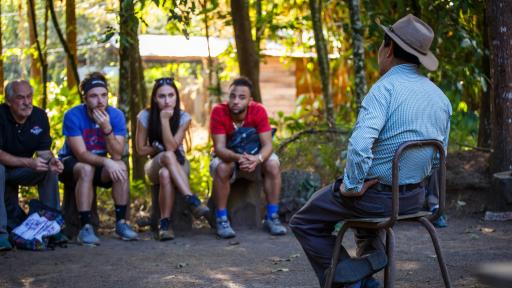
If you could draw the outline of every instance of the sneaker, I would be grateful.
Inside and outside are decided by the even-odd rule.
[[[68,237],[61,232],[58,233],[50,237],[50,242],[57,245],[68,243],[69,239]]]
[[[436,228],[444,228],[448,227],[447,220],[447,218],[445,214],[443,212],[439,217],[439,218],[434,221],[433,224]],[[435,208],[431,211],[434,215],[437,211],[437,208]]]
[[[126,241],[137,240],[138,238],[138,234],[131,229],[124,219],[117,221],[116,226],[115,232],[121,239]]]
[[[185,202],[188,204],[191,211],[194,217],[198,219],[202,217],[206,218],[209,216],[210,210],[208,207],[203,204],[202,203],[200,199],[195,195],[188,195],[190,196],[185,196]]]
[[[224,216],[224,217],[217,218],[216,221],[217,235],[223,239],[232,238],[236,236],[236,235],[235,231],[231,228],[228,218]]]
[[[170,220],[167,218],[160,220],[160,227],[158,233],[158,240],[160,241],[164,241],[171,240],[175,238],[174,232],[170,226]]]
[[[93,228],[91,224],[87,224],[83,226],[78,235],[77,238],[78,243],[82,244],[91,245],[99,245],[100,243],[100,239],[96,236]]]
[[[13,248],[8,238],[8,235],[6,234],[0,234],[0,251],[4,251],[11,250]]]
[[[284,235],[287,233],[287,229],[282,225],[279,219],[279,217],[275,212],[269,220],[266,216],[264,221],[263,222],[263,228],[268,231],[271,235]]]
[[[377,288],[381,287],[380,281],[371,276],[362,280],[362,288]]]

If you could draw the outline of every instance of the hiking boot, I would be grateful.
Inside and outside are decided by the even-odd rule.
[[[121,239],[126,241],[137,240],[138,238],[138,234],[131,229],[124,219],[122,219],[118,221],[117,220],[115,232]]]
[[[0,234],[0,251],[4,251],[11,250],[13,248],[8,238],[8,234]]]
[[[165,218],[160,220],[160,227],[158,233],[158,240],[163,241],[171,240],[175,238],[174,233],[174,232],[170,226],[170,220],[167,218]]]
[[[231,228],[228,218],[224,216],[216,219],[216,225],[217,235],[223,239],[232,238],[236,236],[236,235],[235,231]]]
[[[99,245],[100,243],[100,239],[96,236],[93,228],[91,224],[87,224],[82,227],[77,237],[77,242],[81,244],[92,245]]]
[[[203,217],[207,218],[209,216],[210,210],[208,207],[201,203],[201,200],[195,195],[189,195],[185,196],[185,201],[188,205],[193,215],[196,219]]]
[[[279,219],[279,217],[275,212],[271,217],[272,218],[268,219],[267,216],[263,222],[263,228],[268,231],[271,235],[284,235],[287,233],[287,229],[282,225]]]

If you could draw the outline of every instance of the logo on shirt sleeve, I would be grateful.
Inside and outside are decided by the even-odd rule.
[[[44,130],[42,129],[38,126],[34,126],[30,131],[32,134],[38,135]]]

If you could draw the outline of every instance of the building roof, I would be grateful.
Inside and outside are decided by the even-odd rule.
[[[206,37],[196,36],[190,36],[189,39],[180,35],[154,35],[144,34],[139,36],[139,48],[141,57],[147,60],[155,60],[168,58],[187,59],[202,59],[208,57],[208,47]],[[229,39],[225,39],[214,37],[210,37],[210,53],[212,57],[216,57],[227,49],[230,43]]]

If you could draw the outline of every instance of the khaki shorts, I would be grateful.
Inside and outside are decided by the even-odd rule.
[[[237,179],[242,178],[253,181],[260,181],[262,178],[261,164],[258,164],[255,169],[253,172],[248,172],[240,171],[236,165],[229,183],[234,183]],[[212,156],[209,168],[210,174],[213,178],[215,176],[215,172],[219,164],[224,161],[217,157]],[[273,152],[270,157],[265,161],[276,161],[280,164],[278,156]]]
[[[146,163],[144,167],[145,173],[153,185],[154,184],[158,184],[159,182],[159,170],[163,167],[160,162],[160,158],[163,156],[164,152],[161,152],[156,156],[148,161]],[[184,164],[180,166],[189,177],[190,173],[190,164],[188,160],[186,159]]]

